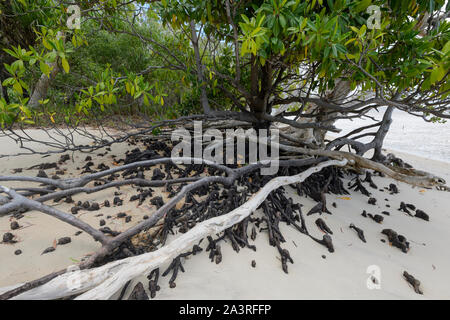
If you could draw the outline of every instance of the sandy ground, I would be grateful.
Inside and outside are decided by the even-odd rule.
[[[86,232],[76,236],[77,229],[52,217],[38,212],[32,211],[27,213],[18,222],[22,228],[14,231],[10,230],[10,223],[15,220],[9,216],[0,217],[0,232],[1,238],[5,232],[12,232],[18,242],[12,245],[0,243],[0,287],[31,280],[76,264],[88,254],[92,253],[100,247],[100,243],[94,241]],[[150,216],[157,208],[148,202],[137,208],[137,202],[127,202],[132,194],[136,194],[134,187],[126,186],[119,189],[111,189],[98,192],[93,195],[80,194],[72,197],[75,202],[82,201],[98,202],[102,210],[90,212],[82,209],[77,216],[94,227],[100,228],[100,220],[106,220],[106,226],[115,231],[123,231],[141,222],[146,214]],[[91,168],[96,168],[100,162],[113,168],[114,158],[110,157],[116,154],[117,160],[125,157],[125,152],[137,148],[124,143],[112,145],[110,153],[104,149],[96,151],[92,154],[77,152],[68,154],[73,158],[64,164],[59,166],[59,170],[65,170],[66,174],[62,178],[78,177],[86,161],[86,156],[91,156],[95,165]],[[36,176],[39,170],[26,170],[32,166],[42,163],[58,162],[62,154],[53,154],[47,157],[40,155],[28,155],[0,158],[0,175],[9,176],[13,175]],[[0,138],[1,154],[15,154],[22,152],[14,142],[7,138]],[[56,252],[40,255],[47,248],[53,246],[55,241],[63,237],[71,237],[72,243],[58,246]],[[49,200],[48,205],[55,205],[58,209],[69,213],[74,204],[68,204],[62,201],[57,204]],[[9,187],[19,187],[30,186],[27,182],[0,182]],[[119,196],[125,203],[121,206],[114,206],[112,202],[115,192],[120,192]],[[123,212],[132,217],[131,222],[125,224],[124,219],[116,218],[117,214]],[[46,135],[32,130],[33,137],[49,140]],[[91,140],[77,136],[79,144],[88,144]],[[155,188],[154,196],[162,196],[166,199],[166,194],[161,192],[159,188]],[[52,177],[58,169],[44,170],[48,176]],[[101,205],[107,198],[111,203],[111,208],[106,208]],[[12,173],[15,168],[24,168],[22,173]],[[16,250],[21,250],[22,254],[18,255],[14,254]],[[92,182],[86,186],[93,186]],[[30,145],[35,148],[40,146]]]
[[[291,227],[283,225],[282,230],[287,242],[282,246],[289,250],[294,261],[294,265],[288,264],[289,274],[282,272],[277,248],[269,247],[266,234],[258,234],[255,243],[257,250],[243,249],[237,254],[228,246],[223,246],[223,262],[217,265],[209,261],[206,253],[185,262],[186,273],[179,276],[176,289],[169,289],[166,278],[157,299],[355,299],[450,299],[448,271],[450,267],[450,253],[448,246],[450,235],[450,193],[413,188],[408,185],[383,178],[377,177],[373,179],[380,189],[394,182],[399,186],[400,194],[396,195],[369,189],[378,200],[377,206],[368,205],[366,197],[354,192],[349,196],[350,200],[343,199],[339,196],[327,195],[327,203],[337,202],[337,209],[330,207],[333,215],[322,214],[322,218],[332,230],[335,252],[330,254],[324,247],[314,242]],[[397,153],[418,168],[426,169],[450,181],[450,164]],[[409,239],[411,248],[407,254],[380,241],[385,238],[380,232],[385,228],[390,228],[404,235]],[[411,217],[397,210],[401,201],[413,204],[430,214],[430,222]],[[402,273],[406,270],[422,282],[423,296],[416,294],[403,278]],[[385,211],[391,212],[381,225],[361,216],[363,210],[375,214]],[[367,282],[370,276],[368,269],[379,268],[380,289],[368,289]],[[291,188],[290,194],[294,201],[304,205],[303,212],[308,212],[316,203],[308,199],[299,197]],[[317,214],[306,218],[308,229],[316,237],[322,237],[321,233],[314,224]],[[349,229],[350,222],[364,230],[367,243],[360,241],[353,230]],[[251,260],[256,260],[256,268],[252,268]]]
[[[288,264],[289,274],[283,273],[277,249],[269,246],[267,233],[259,233],[255,241],[257,252],[246,248],[235,254],[230,245],[222,245],[223,261],[218,265],[211,263],[205,251],[184,261],[186,272],[178,275],[175,289],[169,289],[168,277],[162,278],[156,299],[450,299],[448,270],[450,270],[450,251],[448,247],[450,236],[450,193],[417,188],[385,178],[375,177],[374,182],[382,189],[395,182],[401,193],[397,195],[391,195],[386,191],[368,189],[378,201],[375,206],[367,204],[367,197],[353,191],[348,197],[326,195],[332,215],[323,214],[321,217],[333,231],[334,253],[329,253],[326,248],[314,242],[291,227],[280,224],[287,242],[282,246],[290,251],[295,264]],[[76,229],[42,213],[28,212],[19,222],[21,229],[12,231],[18,242],[13,245],[0,243],[0,287],[28,281],[74,264],[100,246],[84,233],[75,237]],[[147,202],[141,206],[125,201],[123,206],[107,208],[94,212],[82,212],[81,219],[99,228],[99,220],[104,218],[111,229],[121,231],[141,221],[144,215],[150,215],[156,208]],[[44,158],[40,155],[0,158],[0,175],[11,175],[14,168],[27,168],[40,163],[58,161],[60,154]],[[450,183],[450,163],[436,161],[396,152],[396,154],[417,168],[431,172],[442,177]],[[388,239],[380,232],[386,228],[390,228],[405,236],[410,242],[410,251],[406,254],[380,239]],[[103,156],[104,150],[94,152],[95,167],[101,162],[112,166],[112,153],[121,158],[126,151],[135,148],[125,144],[113,145],[111,152]],[[413,204],[430,215],[430,222],[409,216],[397,210],[401,201]],[[78,167],[82,167],[87,154],[75,153],[72,159],[59,169],[67,169],[66,177],[79,175]],[[112,200],[115,190],[108,190],[91,196],[79,195],[73,197],[75,201],[91,200],[101,203],[106,199]],[[418,295],[401,276],[405,270],[420,280],[424,295]],[[302,204],[304,214],[315,204],[312,200],[298,196],[291,188],[285,188],[293,200]],[[384,211],[390,212],[381,225],[360,215],[363,210],[377,215]],[[2,138],[0,142],[1,154],[15,154],[19,149],[9,140]],[[52,246],[55,240],[68,235],[73,240],[70,244],[57,246],[56,251],[41,255],[46,248]],[[370,276],[368,268],[379,270],[379,288],[371,289],[367,286]],[[313,222],[320,216],[316,214],[306,218],[309,231],[315,236],[321,238],[322,234]],[[363,243],[349,227],[350,222],[364,230],[367,243]],[[0,233],[10,232],[10,216],[0,217]],[[132,216],[132,221],[126,225],[122,220],[113,218],[121,211]],[[132,187],[122,187],[120,198],[127,200],[134,192]],[[72,205],[63,203],[57,204],[49,203],[69,213]],[[36,175],[38,170],[24,170],[20,175]],[[25,184],[4,183],[9,186],[18,187]],[[47,173],[50,177],[56,169],[49,169]],[[13,254],[18,249],[23,250],[21,255]],[[256,260],[256,268],[252,268],[251,261]],[[333,202],[337,203],[337,208],[330,207]]]

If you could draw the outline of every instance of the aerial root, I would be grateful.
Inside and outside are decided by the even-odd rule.
[[[76,299],[108,299],[122,288],[128,281],[158,268],[167,262],[176,258],[194,246],[199,240],[222,232],[243,221],[261,205],[271,192],[282,186],[303,182],[308,177],[326,167],[333,166],[343,166],[347,164],[346,160],[331,160],[316,165],[297,175],[277,177],[272,179],[246,202],[227,214],[203,221],[190,230],[156,251],[112,262],[100,267],[82,270],[61,274],[49,282],[18,295],[13,299],[56,299],[75,295],[79,295]],[[287,253],[283,249],[280,253],[287,261],[291,260]],[[67,285],[74,282],[75,286]]]

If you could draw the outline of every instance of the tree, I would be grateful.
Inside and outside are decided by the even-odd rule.
[[[34,29],[37,25],[45,23],[45,20],[51,18],[50,16],[46,16],[46,12],[45,8],[50,5],[50,1],[44,0],[31,2],[25,9],[19,1],[8,1],[10,0],[0,2],[0,44],[2,48],[0,55],[0,60],[2,63],[0,66],[0,81],[2,82],[8,77],[8,73],[4,66],[4,63],[10,64],[15,61],[15,57],[7,53],[2,49],[21,46],[23,48],[35,45],[36,43],[36,36]],[[9,100],[8,94],[5,87],[3,89],[3,96],[7,102]],[[30,13],[25,13],[28,9]]]
[[[281,116],[294,116],[298,119],[313,118],[315,123],[300,125],[301,129],[311,127],[320,133],[315,135],[319,144],[323,143],[325,132],[321,123],[332,124],[335,119],[344,117],[361,116],[370,109],[385,105],[389,107],[383,125],[372,144],[363,147],[353,140],[347,139],[340,142],[359,146],[359,153],[363,154],[371,147],[376,147],[378,159],[385,129],[393,107],[434,121],[438,118],[448,118],[448,91],[450,87],[448,80],[449,60],[449,25],[441,11],[444,1],[275,1],[163,1],[158,7],[165,22],[181,29],[198,25],[208,47],[218,49],[208,50],[203,61],[197,61],[197,65],[204,65],[210,76],[210,87],[218,86],[232,101],[233,106],[251,113],[262,121],[276,121],[271,115],[272,111],[286,105],[290,106],[290,111],[282,113],[277,120],[287,122]],[[367,28],[367,19],[373,18],[367,10],[375,5],[379,13],[379,26]],[[233,62],[227,66],[217,64],[222,59]],[[419,24],[425,15],[429,16],[428,23]]]
[[[302,130],[313,130],[315,143],[323,146],[326,132],[330,130],[337,131],[332,125],[336,119],[364,116],[370,109],[386,106],[421,116],[429,122],[448,117],[448,92],[450,88],[447,78],[449,67],[449,24],[442,13],[444,1],[287,1],[283,0],[257,1],[228,1],[169,0],[165,1],[135,1],[135,4],[105,1],[102,7],[93,7],[88,1],[84,8],[85,20],[102,18],[107,32],[117,33],[124,32],[138,38],[151,47],[154,53],[163,58],[162,65],[148,67],[175,69],[185,73],[184,79],[199,86],[201,104],[205,113],[211,113],[211,109],[243,111],[235,117],[250,117],[256,126],[265,126],[274,121],[283,122]],[[147,17],[140,23],[147,23],[160,18],[181,43],[187,40],[191,41],[192,53],[184,46],[177,50],[152,34],[145,36],[136,28],[140,11],[147,11]],[[390,118],[388,112],[377,134],[366,133],[375,137],[371,144],[363,145],[347,136],[334,143],[335,148],[348,143],[362,154],[375,147],[378,160],[382,158],[380,152],[385,130]],[[77,112],[87,113],[95,95],[104,91],[80,94]],[[148,86],[141,84],[133,96],[138,99],[143,95],[148,100],[161,100],[162,94],[148,95]],[[23,58],[33,63],[39,56],[31,57],[29,51]],[[7,80],[2,86],[15,86],[20,91],[19,85]],[[101,102],[113,103],[118,100],[102,97]],[[276,108],[281,112],[275,118],[271,115]],[[48,69],[58,70],[57,65],[44,69],[49,76]],[[108,91],[108,96],[113,97],[120,93]],[[63,46],[55,52],[65,55]],[[52,32],[53,36],[61,29],[61,25]],[[287,117],[294,117],[299,121],[292,121]],[[67,59],[62,59],[64,63],[68,69]],[[51,61],[55,56],[49,51]],[[36,108],[35,98],[31,107]],[[45,100],[40,94],[38,100]]]
[[[268,164],[259,162],[242,167],[231,167],[200,159],[201,166],[179,171],[182,178],[150,181],[142,177],[147,168],[162,164],[172,167],[177,159],[156,157],[140,162],[141,157],[153,157],[150,151],[127,156],[127,164],[74,179],[57,180],[33,177],[0,177],[0,181],[25,181],[45,184],[50,190],[27,189],[27,195],[47,193],[35,200],[2,186],[0,214],[8,214],[15,210],[39,210],[80,228],[102,243],[101,249],[80,266],[81,287],[74,292],[58,286],[71,275],[62,270],[2,295],[8,298],[35,288],[29,293],[55,298],[88,292],[82,297],[109,297],[135,275],[147,271],[149,258],[153,269],[168,259],[174,259],[169,268],[174,270],[174,278],[180,266],[180,256],[175,256],[199,239],[221,232],[233,242],[249,247],[246,230],[250,214],[261,205],[267,217],[268,228],[278,229],[280,202],[292,209],[292,204],[276,191],[282,185],[303,182],[308,185],[303,191],[318,201],[317,209],[327,213],[324,192],[345,193],[338,167],[346,166],[356,170],[354,187],[368,195],[359,177],[359,170],[367,170],[366,181],[371,182],[369,169],[398,180],[420,187],[442,187],[446,182],[434,175],[392,164],[399,159],[385,158],[381,151],[395,108],[421,117],[428,121],[442,121],[450,117],[449,108],[450,25],[444,7],[445,1],[345,0],[252,0],[190,0],[126,1],[108,0],[80,2],[85,28],[71,31],[65,24],[69,2],[57,5],[51,0],[48,9],[54,18],[36,28],[27,48],[18,41],[4,50],[12,59],[3,65],[8,75],[1,84],[12,93],[0,101],[0,123],[7,131],[32,120],[44,107],[50,98],[66,93],[55,80],[80,83],[82,88],[71,87],[73,99],[68,109],[55,105],[54,114],[61,113],[65,124],[87,120],[109,112],[126,101],[135,101],[148,107],[164,106],[164,100],[178,101],[179,110],[170,114],[163,111],[157,117],[136,113],[142,122],[133,124],[137,131],[108,141],[96,140],[94,146],[77,146],[70,138],[58,145],[60,152],[79,150],[87,151],[127,140],[135,135],[154,133],[159,143],[166,143],[167,136],[157,133],[196,119],[208,121],[208,126],[223,128],[242,126],[264,128],[287,125],[278,146],[290,160],[279,160],[284,176],[261,177],[254,171]],[[110,239],[71,215],[45,205],[46,201],[60,199],[84,192],[89,193],[128,184],[146,187],[181,185],[170,200],[159,208],[151,218]],[[223,184],[227,197],[240,200],[226,204],[219,216],[204,221],[192,220],[197,226],[169,245],[132,258],[118,268],[119,262],[106,263],[129,254],[122,246],[132,237],[155,226],[164,217],[164,235],[176,222],[174,208],[181,199],[201,190],[211,191],[210,184]],[[83,57],[105,52],[102,36],[116,38],[119,34],[137,50],[147,50],[151,53],[137,64],[116,66],[105,61],[83,68]],[[366,117],[369,110],[387,106],[382,120],[331,141],[326,140],[326,132],[340,130],[334,126],[335,120]],[[299,212],[301,226],[287,212],[282,218],[313,240],[333,250],[330,238],[317,239],[309,234]],[[123,176],[136,175],[128,179],[87,188],[88,183],[124,171]],[[291,257],[281,246],[281,238],[272,234],[269,242],[279,250],[284,272]],[[33,12],[30,2],[19,0],[22,11],[1,16],[17,21]],[[254,187],[256,180],[262,188],[249,200],[234,188],[235,183],[243,183],[251,191]],[[177,83],[176,90],[166,90],[159,84],[161,79]],[[215,240],[208,238],[212,256],[219,255]],[[185,94],[194,106],[189,108],[176,96]],[[372,135],[374,140],[365,144],[357,140]],[[372,148],[375,155],[370,160],[363,157]],[[31,141],[29,137],[17,135],[19,142]],[[206,166],[210,167],[209,176],[200,176]],[[344,145],[352,146],[353,151],[341,152]],[[190,170],[197,170],[198,175],[190,176]],[[120,61],[120,51],[112,57]],[[96,37],[89,33],[102,31]],[[152,144],[149,150],[161,148]],[[267,144],[277,144],[268,138]],[[51,90],[40,90],[41,85]]]

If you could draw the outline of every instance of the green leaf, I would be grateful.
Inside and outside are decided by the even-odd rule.
[[[447,42],[444,46],[442,50],[442,51],[444,54],[445,55],[449,53],[450,51],[450,41],[447,41]]]
[[[16,80],[12,77],[5,79],[2,84],[2,85],[6,87],[7,86],[8,86],[12,85],[15,81]]]
[[[46,39],[43,39],[42,44],[43,42],[44,47],[49,50],[50,50],[54,49],[52,47]]]
[[[18,59],[19,58],[16,54],[16,53],[9,49],[2,49],[10,55]]]
[[[367,26],[365,25],[363,25],[360,30],[359,33],[359,34],[362,38],[365,34],[367,29]]]
[[[285,29],[286,25],[286,20],[283,15],[280,15],[279,17],[279,21],[282,28]]]
[[[19,82],[16,81],[13,86],[13,89],[18,93],[21,95],[23,95],[23,91],[22,87]]]
[[[50,71],[50,67],[45,63],[41,61],[40,64],[40,69],[42,73],[48,76],[49,76]]]
[[[336,45],[334,43],[332,46],[333,55],[334,57],[338,57]]]
[[[442,80],[446,73],[445,69],[443,65],[439,65],[441,66],[437,67],[431,72],[430,79],[431,84],[435,84],[437,82]]]
[[[350,27],[355,33],[359,34],[359,29],[353,26],[350,26]]]
[[[372,0],[361,0],[363,1],[359,1],[358,5],[356,6],[355,11],[357,13],[364,11],[372,2]]]
[[[273,33],[275,37],[279,37],[278,36],[280,32],[280,28],[278,20],[275,20],[274,26],[273,29]]]
[[[68,62],[66,58],[62,58],[62,65],[66,74],[68,74],[70,70],[70,67]]]

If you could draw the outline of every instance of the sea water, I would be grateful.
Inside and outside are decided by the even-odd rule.
[[[414,116],[399,110],[395,110],[392,117],[393,121],[390,129],[386,137],[383,147],[387,149],[394,150],[432,159],[441,161],[450,162],[450,119],[445,123],[433,123],[427,122],[420,117]],[[355,120],[340,120],[335,123],[336,127],[343,130],[336,136],[342,136],[357,128],[375,123],[375,122],[369,119],[357,119]],[[385,108],[379,108],[379,111],[371,110],[368,115],[375,118],[379,122],[384,114]],[[372,137],[370,136],[361,139],[360,141],[365,142],[371,141]],[[363,132],[374,132],[378,128],[372,128]]]

